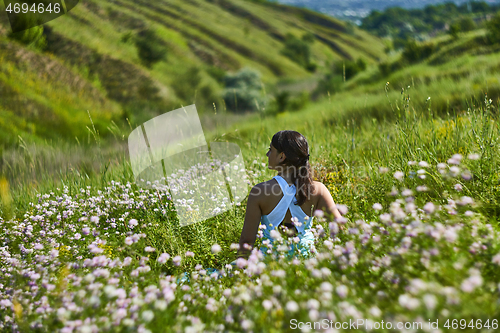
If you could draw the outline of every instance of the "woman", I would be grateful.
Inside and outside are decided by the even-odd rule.
[[[273,137],[267,155],[268,159],[268,168],[278,171],[278,175],[267,181],[255,185],[250,192],[247,204],[246,214],[239,244],[238,257],[248,258],[251,249],[255,242],[259,224],[265,225],[263,243],[267,244],[267,240],[272,244],[274,240],[271,236],[271,230],[277,229],[282,223],[293,233],[299,237],[298,245],[294,244],[288,255],[300,254],[308,256],[314,247],[314,236],[310,230],[313,224],[313,215],[315,210],[321,210],[328,214],[332,214],[336,219],[341,217],[332,197],[325,185],[320,182],[313,181],[309,161],[309,146],[304,136],[295,131],[286,130],[276,133]],[[265,256],[269,251],[265,245],[259,249]],[[293,217],[296,223],[291,223]]]

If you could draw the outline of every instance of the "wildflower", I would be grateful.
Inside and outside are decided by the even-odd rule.
[[[214,244],[211,248],[211,252],[215,254],[219,253],[221,250],[221,246],[217,244]]]
[[[417,162],[415,161],[408,161],[408,166],[412,166],[417,164]]]
[[[149,310],[145,310],[147,311],[142,312],[142,317],[141,315],[142,319],[146,322],[150,322],[154,317],[154,315],[153,311]]]
[[[416,189],[418,192],[424,192],[428,190],[427,186],[423,185],[421,186],[417,186]]]
[[[398,180],[398,181],[402,181],[404,176],[404,173],[400,171],[396,171],[394,174],[394,178]]]
[[[398,300],[400,305],[410,310],[412,310],[416,308],[420,305],[420,303],[417,298],[413,298],[406,294],[403,294],[399,296]]]
[[[464,205],[472,205],[474,202],[472,198],[467,196],[462,196],[458,202],[457,202],[458,204],[463,206]]]
[[[382,205],[379,203],[375,203],[372,207],[374,210],[379,211],[383,209]]]
[[[152,252],[156,251],[156,249],[152,247],[148,246],[144,248],[145,252]]]
[[[233,243],[230,245],[230,249],[233,250],[238,250],[240,248],[239,244],[235,243]]]
[[[286,309],[291,312],[295,312],[299,310],[299,305],[294,301],[288,301],[286,305]]]
[[[430,294],[425,294],[423,297],[423,301],[427,309],[433,310],[436,307],[437,303],[437,299],[434,295]]]
[[[398,191],[396,188],[396,187],[393,186],[391,192],[389,193],[391,196],[395,196],[398,195],[399,192]]]
[[[468,155],[468,159],[473,160],[478,160],[480,157],[480,155],[476,153],[472,153]]]
[[[495,265],[500,265],[500,253],[496,254],[492,259],[492,263],[497,264]]]
[[[246,319],[241,322],[241,326],[244,330],[248,330],[253,327],[253,322],[247,319]]]
[[[315,299],[311,299],[307,301],[307,305],[308,309],[315,309],[315,310],[319,309],[320,303]]]
[[[425,204],[423,208],[426,213],[428,214],[432,214],[435,210],[435,205],[431,202],[429,202]]]
[[[481,276],[479,274],[475,275],[475,274],[468,278],[463,281],[461,285],[461,290],[468,293],[472,292],[474,289],[482,285],[483,280]]]
[[[348,209],[346,205],[341,204],[337,204],[336,206],[341,215],[346,215],[348,211]]]
[[[410,189],[406,189],[402,191],[402,195],[406,197],[406,196],[410,196],[414,194],[413,193]]]
[[[462,189],[463,189],[461,184],[458,183],[454,185],[454,189],[457,191],[462,191]]]
[[[450,172],[452,176],[453,177],[457,177],[459,175],[460,171],[460,170],[457,166],[454,166],[450,167]]]
[[[93,216],[90,218],[90,222],[94,223],[98,223],[99,221],[99,217],[97,216]]]
[[[176,256],[172,258],[174,265],[179,266],[181,261],[181,257],[180,256]]]
[[[186,251],[185,256],[188,257],[194,257],[194,252],[190,251]]]
[[[461,175],[464,180],[468,181],[472,179],[472,174],[470,173],[471,172],[467,170],[463,172],[462,175]]]
[[[128,224],[131,229],[132,229],[136,226],[138,225],[138,221],[135,219],[131,219]]]
[[[170,256],[168,253],[163,253],[158,257],[157,261],[162,264],[164,264],[169,260]]]
[[[421,167],[427,167],[430,165],[425,161],[421,161],[417,164]]]
[[[336,287],[336,293],[337,293],[339,297],[344,298],[347,296],[348,292],[348,288],[344,285],[340,285]]]
[[[379,173],[382,174],[384,174],[388,172],[390,170],[386,167],[380,167],[379,169]]]
[[[391,221],[391,215],[387,213],[385,213],[380,215],[380,218],[382,222],[387,223]]]
[[[318,218],[322,218],[324,216],[324,212],[321,210],[315,210],[314,212],[314,216],[316,216]]]
[[[272,307],[272,302],[269,300],[264,300],[262,303],[263,307],[267,310],[271,309]]]

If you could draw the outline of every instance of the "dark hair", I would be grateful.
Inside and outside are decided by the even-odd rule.
[[[298,132],[289,130],[285,130],[275,133],[271,141],[272,146],[276,148],[278,152],[285,152],[286,157],[282,165],[289,166],[293,166],[298,168],[298,174],[295,168],[292,176],[292,180],[296,187],[298,196],[295,204],[301,206],[309,196],[313,180],[311,169],[309,162],[309,146],[305,137]]]

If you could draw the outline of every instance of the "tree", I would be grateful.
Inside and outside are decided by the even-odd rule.
[[[448,34],[454,39],[458,39],[459,32],[461,31],[460,26],[458,23],[454,23],[449,26]]]
[[[261,96],[261,92],[262,84],[259,72],[249,68],[245,68],[234,74],[227,74],[224,79],[225,87],[222,96],[228,110],[236,112],[255,111],[262,107],[264,103],[264,101]]]
[[[469,17],[464,17],[458,21],[458,23],[462,32],[466,32],[474,30],[476,27],[476,25],[473,20]]]
[[[137,48],[139,57],[145,66],[150,68],[156,63],[166,58],[167,50],[162,41],[156,34],[153,30],[147,29],[138,33],[135,39],[135,45]]]

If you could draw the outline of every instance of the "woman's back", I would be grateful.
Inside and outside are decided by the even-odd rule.
[[[314,211],[318,205],[318,188],[320,188],[321,183],[315,181],[311,186],[311,191],[309,196],[301,206],[298,206],[294,204],[296,200],[296,190],[295,185],[288,184],[285,179],[278,175],[269,180],[258,185],[261,189],[261,206],[262,216],[270,216],[273,218],[277,217],[277,210],[286,212],[283,218],[278,221],[276,220],[277,225],[283,223],[289,225],[294,214],[300,221],[300,217],[308,216],[309,217],[313,216]],[[291,203],[285,207],[284,203],[280,203],[286,196],[283,191],[283,187],[287,191],[291,193],[293,188],[293,198],[291,198]]]

